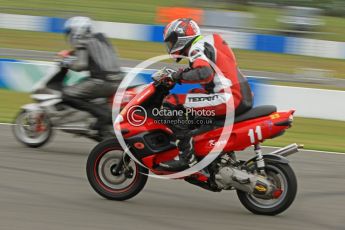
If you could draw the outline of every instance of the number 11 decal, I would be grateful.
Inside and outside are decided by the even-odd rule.
[[[262,138],[261,126],[256,126],[255,131],[254,133],[254,129],[249,129],[248,133],[249,139],[250,137],[250,141],[253,145],[256,141],[255,140],[255,132],[257,137],[257,138],[259,141],[263,139]]]

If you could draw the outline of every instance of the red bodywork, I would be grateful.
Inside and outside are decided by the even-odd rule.
[[[232,130],[229,139],[226,143],[223,152],[241,151],[252,145],[262,142],[266,139],[270,139],[283,133],[290,125],[285,121],[291,121],[294,110],[288,110],[290,111],[276,112],[269,115],[240,122],[233,124]],[[138,126],[134,126],[129,123],[126,116],[129,109],[133,106],[142,104],[155,93],[156,89],[153,83],[146,87],[142,92],[138,94],[121,110],[122,122],[115,124],[115,128],[122,131],[123,136],[125,140],[142,133],[160,130],[169,135],[173,132],[164,124],[155,123],[153,118],[148,117],[144,125]],[[223,129],[228,130],[232,127],[230,126],[225,126],[194,136],[194,145],[196,157],[204,157],[213,149],[219,138]],[[154,173],[161,174],[164,172],[158,172],[152,168],[162,162],[173,159],[178,153],[178,149],[174,148],[147,156],[141,158],[142,163],[152,170]],[[257,132],[258,126],[261,131],[259,135]],[[250,132],[254,132],[251,139]],[[136,114],[139,118],[141,116]]]

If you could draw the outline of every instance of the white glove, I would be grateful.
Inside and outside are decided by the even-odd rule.
[[[174,81],[173,76],[173,75],[176,71],[175,70],[164,67],[163,69],[159,70],[152,75],[152,79],[155,81],[160,81],[164,78],[169,78],[173,81]]]

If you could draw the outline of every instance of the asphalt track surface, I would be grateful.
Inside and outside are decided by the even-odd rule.
[[[138,229],[233,229],[237,230],[246,229],[277,229],[281,230],[328,229],[340,230],[345,228],[345,155],[302,151],[289,157],[298,179],[299,186],[297,198],[290,208],[285,212],[275,217],[259,216],[251,213],[242,207],[234,191],[225,191],[218,193],[209,192],[182,181],[165,180],[150,178],[142,192],[131,200],[120,202],[105,200],[93,191],[86,178],[85,167],[88,154],[90,150],[96,143],[83,138],[77,138],[68,134],[57,132],[50,143],[41,148],[31,149],[19,144],[12,135],[10,126],[0,125],[0,230],[36,229],[83,229],[114,229],[118,230],[127,229],[131,230]],[[249,157],[248,153],[243,153],[244,157]]]

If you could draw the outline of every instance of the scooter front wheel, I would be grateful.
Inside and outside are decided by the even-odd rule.
[[[21,110],[15,119],[12,131],[17,140],[22,143],[29,147],[35,148],[40,147],[47,143],[53,134],[53,130],[50,122],[46,114],[40,111],[33,111]]]
[[[88,158],[86,168],[88,180],[93,189],[99,194],[107,199],[120,201],[130,199],[139,193],[145,185],[147,181],[148,170],[130,159],[128,161],[122,162],[125,159],[123,150],[119,143],[114,139],[110,139],[99,143],[91,152]]]

